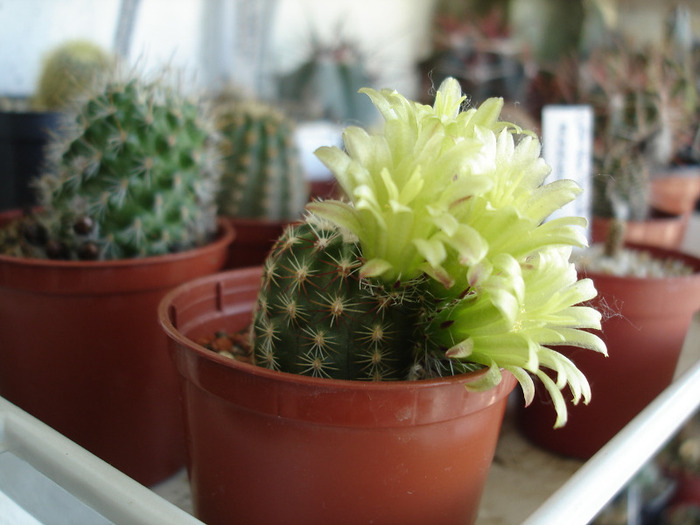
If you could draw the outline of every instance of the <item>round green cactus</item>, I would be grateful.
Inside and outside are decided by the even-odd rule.
[[[258,102],[223,99],[216,107],[217,127],[222,136],[221,149],[224,166],[217,202],[221,214],[226,216],[280,220],[292,220],[300,218],[309,197],[309,187],[302,169],[298,150],[295,141],[293,124],[284,114],[271,106]]]
[[[220,175],[219,159],[213,122],[197,101],[189,100],[163,78],[152,81],[129,77],[126,81],[110,80],[75,112],[68,115],[69,127],[53,138],[49,146],[47,172],[37,183],[41,203],[45,210],[40,219],[47,242],[42,244],[47,257],[71,259],[117,259],[158,255],[186,249],[206,243],[215,230],[216,207],[214,201]]]
[[[388,287],[360,278],[359,271],[362,264],[358,244],[345,238],[342,232],[333,225],[310,221],[289,226],[265,262],[262,286],[254,316],[253,328],[255,362],[262,366],[291,373],[339,379],[370,380],[406,379],[413,363],[415,338],[413,332],[422,312],[423,301],[420,287]]]
[[[91,87],[100,76],[108,72],[115,64],[115,58],[97,45],[89,41],[83,40],[73,40],[64,43],[54,49],[45,57],[34,101],[35,108],[46,110],[59,110],[74,102],[78,97]]]

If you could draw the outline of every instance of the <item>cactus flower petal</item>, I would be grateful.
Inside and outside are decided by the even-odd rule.
[[[372,259],[365,263],[362,267],[360,271],[360,276],[367,278],[373,277],[377,277],[381,275],[387,271],[392,265],[387,261],[379,259]]]

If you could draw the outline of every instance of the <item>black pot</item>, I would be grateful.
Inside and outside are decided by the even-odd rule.
[[[54,112],[10,112],[0,112],[0,210],[4,210],[32,206],[36,204],[30,181],[40,173],[44,160],[44,149],[51,132],[58,127],[60,113]]]

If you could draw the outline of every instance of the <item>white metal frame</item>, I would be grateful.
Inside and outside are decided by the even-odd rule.
[[[8,451],[29,463],[38,471],[61,486],[77,499],[114,523],[127,523],[131,525],[151,525],[159,523],[190,525],[203,525],[200,521],[108,464],[0,396],[0,452]],[[0,510],[0,524],[4,521]]]
[[[563,516],[570,525],[584,525],[590,522],[600,511],[636,473],[680,428],[700,407],[700,361],[682,375],[640,413],[632,421],[589,460],[556,492],[525,521],[523,525],[561,525]]]

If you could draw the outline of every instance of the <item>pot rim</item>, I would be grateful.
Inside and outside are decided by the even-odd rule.
[[[396,389],[398,385],[418,385],[423,388],[445,384],[474,382],[487,373],[486,368],[469,373],[425,379],[386,381],[364,381],[313,377],[270,369],[221,355],[204,347],[182,333],[174,324],[170,309],[174,299],[187,291],[212,281],[219,281],[228,276],[236,275],[247,276],[256,276],[260,274],[262,266],[240,268],[217,273],[197,278],[181,285],[168,292],[161,301],[158,308],[158,314],[161,325],[164,330],[173,340],[206,359],[226,367],[236,369],[265,378],[275,378],[284,382],[292,382],[330,388],[342,388],[366,390],[381,390]],[[506,370],[500,369],[504,377],[512,375]],[[245,307],[240,310],[245,312]]]
[[[515,376],[503,369],[500,384],[488,389],[467,388],[481,377],[487,370],[440,378],[394,381],[360,381],[320,378],[272,370],[219,355],[198,344],[177,327],[177,316],[182,315],[182,329],[193,334],[200,328],[208,328],[223,317],[240,325],[248,322],[260,281],[261,267],[249,267],[198,278],[165,294],[158,307],[158,319],[169,341],[169,351],[180,378],[183,400],[196,392],[206,392],[209,399],[222,401],[233,409],[294,421],[342,427],[362,428],[377,427],[409,427],[451,420],[488,409],[507,397],[516,386]],[[223,290],[222,279],[233,275],[241,278],[220,297],[215,294]],[[180,294],[184,295],[180,315],[174,303]]]

